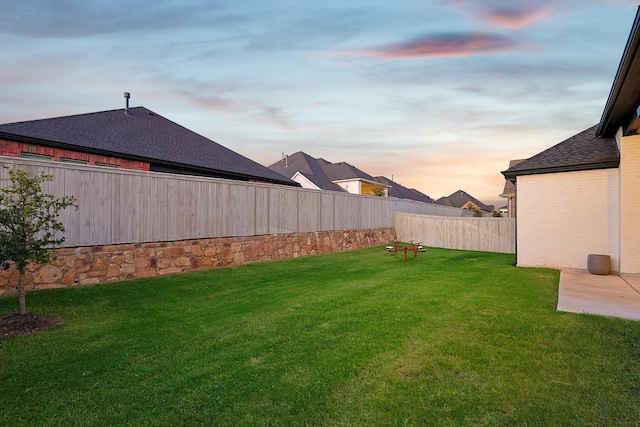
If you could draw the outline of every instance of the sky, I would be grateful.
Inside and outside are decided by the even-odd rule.
[[[511,159],[528,158],[599,122],[638,7],[637,0],[321,0],[183,0],[179,1],[115,0],[2,0],[0,19],[0,124],[124,108],[124,91],[131,92],[130,107],[142,106],[253,160],[266,166],[298,151],[333,162],[347,162],[375,177],[382,175],[437,199],[462,189],[485,203],[502,206],[503,175]]]

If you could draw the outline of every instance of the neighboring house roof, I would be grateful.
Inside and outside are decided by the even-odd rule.
[[[359,169],[345,162],[333,163],[327,161],[319,157],[318,162],[328,177],[334,182],[339,181],[360,179],[372,182],[375,182],[375,178]]]
[[[388,196],[393,197],[429,203],[433,203],[433,199],[415,189],[409,189],[383,176],[374,177],[346,162],[333,163],[321,158],[317,159],[303,152],[297,152],[291,155],[283,156],[283,159],[269,166],[273,170],[284,176],[294,179],[301,175],[313,184],[317,189],[344,192],[348,191],[335,182],[340,182],[357,180],[385,184],[389,189]]]
[[[429,203],[433,203],[433,199],[417,190],[412,188],[408,188],[401,185],[383,176],[379,176],[374,178],[378,182],[384,183],[389,186],[389,196],[402,199],[414,200]]]
[[[481,210],[488,212],[493,212],[495,206],[491,205],[486,205],[464,191],[462,190],[458,190],[450,195],[439,199],[434,202],[437,204],[456,207],[461,208],[470,201],[477,207]]]
[[[515,196],[515,184],[506,178],[503,192],[498,196],[506,198],[511,196]],[[527,159],[518,159],[516,160],[511,160],[509,164],[509,168],[511,168],[522,162]]]
[[[298,173],[300,173],[315,185],[318,189],[334,191],[347,192],[343,188],[338,185],[333,183],[319,163],[318,160],[303,152],[297,152],[291,155],[288,155],[281,160],[269,166],[270,169],[282,175],[291,179]]]
[[[519,175],[527,175],[547,173],[587,170],[609,168],[616,168],[619,164],[619,155],[615,138],[597,138],[596,133],[597,124],[595,125],[516,165],[502,172],[506,178],[512,181]]]
[[[149,162],[153,170],[245,180],[256,180],[287,185],[298,186],[298,184],[275,172],[247,158],[169,120],[143,107],[131,108],[4,124],[0,125],[0,138],[73,150],[100,154]]]
[[[606,104],[596,134],[600,137],[613,137],[621,126],[626,134],[637,134],[640,128],[640,26],[640,6],[638,8],[632,28],[626,45]]]
[[[377,182],[375,178],[361,170],[345,162],[333,163],[321,158],[314,158],[307,154],[302,152],[296,152],[269,166],[269,168],[283,175],[293,179],[300,173],[309,181],[319,189],[323,190],[338,191],[345,192],[346,190],[336,183],[348,181],[365,181],[373,184]]]

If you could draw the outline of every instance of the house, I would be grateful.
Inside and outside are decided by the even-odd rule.
[[[270,165],[268,168],[300,184],[303,188],[310,189],[346,192],[346,190],[334,183],[326,174],[318,160],[303,152],[297,152],[291,155],[283,155],[282,160]]]
[[[486,205],[477,199],[462,190],[459,190],[448,196],[444,196],[436,200],[435,203],[446,206],[451,206],[464,209],[470,209],[474,207],[486,213],[491,213],[495,210],[493,205]]]
[[[386,177],[382,176],[378,176],[374,178],[376,182],[379,182],[388,185],[388,195],[395,198],[402,199],[413,200],[426,203],[434,203],[433,199],[427,195],[419,191],[414,188],[408,188],[401,185]]]
[[[374,190],[379,187],[388,195],[388,186],[377,182],[374,177],[345,162],[332,163],[320,158],[316,159],[303,152],[297,152],[291,155],[283,155],[282,160],[270,165],[270,169],[298,183],[304,188],[323,190],[347,192],[353,194],[363,194],[374,195]]]
[[[128,97],[126,107],[122,109],[28,121],[0,124],[0,155],[30,158],[48,161],[56,161],[141,170],[203,176],[245,181],[261,182],[293,186],[300,186],[284,176],[167,119],[144,107],[128,108]]]
[[[337,163],[332,163],[320,158],[315,158],[303,152],[297,152],[291,155],[283,155],[282,160],[270,165],[269,168],[286,177],[298,183],[304,188],[330,191],[347,192],[355,194],[374,194],[374,190],[384,192],[385,196],[429,203],[433,203],[433,199],[415,189],[409,189],[383,176],[374,177],[345,162]]]
[[[599,123],[504,171],[502,175],[517,186],[516,240],[517,244],[516,263],[521,266],[586,269],[588,254],[602,254],[611,256],[611,267],[614,272],[629,274],[640,274],[640,128],[640,6],[639,8]],[[540,206],[549,206],[550,212],[541,211]]]
[[[332,163],[320,158],[318,162],[332,182],[352,194],[375,195],[377,191],[382,191],[384,196],[388,196],[389,187],[382,183],[377,182],[374,177],[353,166],[346,162]]]
[[[507,205],[497,210],[508,218],[515,218],[516,214],[516,204],[515,206],[516,191],[515,184],[511,181],[505,178],[505,182],[503,192],[498,196],[500,197],[507,198]],[[520,159],[516,160],[511,160],[509,164],[509,168],[511,168],[527,159]]]

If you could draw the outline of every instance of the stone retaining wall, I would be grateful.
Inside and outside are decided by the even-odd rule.
[[[372,229],[282,234],[147,243],[68,248],[56,249],[57,258],[49,264],[29,267],[25,275],[25,288],[30,289],[40,289],[102,283],[149,277],[244,264],[371,247],[386,244],[396,239],[394,227]],[[14,293],[18,280],[18,272],[13,269],[0,270],[0,294]]]

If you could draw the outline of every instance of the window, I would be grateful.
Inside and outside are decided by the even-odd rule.
[[[120,166],[113,164],[103,163],[99,162],[95,162],[95,165],[98,166],[114,168],[118,168]]]
[[[64,163],[83,164],[88,164],[88,162],[83,160],[72,159],[66,158],[61,158],[60,161]]]
[[[52,156],[40,155],[41,154],[27,153],[24,152],[20,154],[22,158],[35,160],[46,161],[53,161],[53,157]]]

